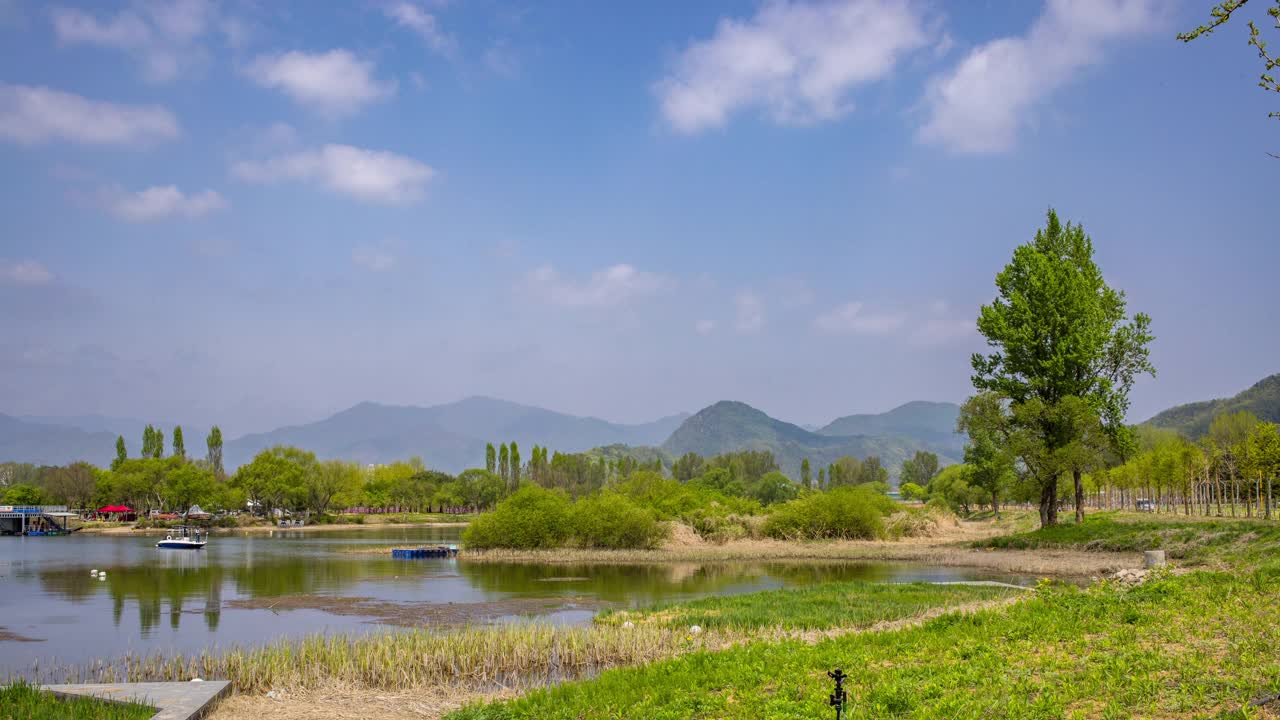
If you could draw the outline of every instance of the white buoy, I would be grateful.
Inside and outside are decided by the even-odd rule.
[[[95,577],[97,576],[99,571],[96,569],[92,569],[90,573],[91,577]]]
[[[698,625],[691,626],[690,631],[693,634],[699,634],[702,632],[702,628]]]
[[[97,577],[101,580],[105,580],[107,575],[108,574],[104,571],[100,571]]]

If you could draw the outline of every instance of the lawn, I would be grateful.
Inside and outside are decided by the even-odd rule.
[[[823,630],[833,628],[865,628],[879,623],[917,616],[936,608],[943,608],[1017,596],[1027,591],[998,587],[959,585],[937,585],[922,583],[899,584],[850,581],[823,584],[800,588],[704,598],[690,602],[665,604],[641,610],[604,612],[597,620],[598,624],[613,625],[631,622],[639,626],[653,624],[673,628],[686,628],[696,625],[706,630],[719,629],[736,631],[764,629],[799,630]]]
[[[119,703],[99,701],[87,698],[62,700],[51,693],[20,681],[5,687],[0,687],[0,720],[145,720],[152,717],[156,711],[149,706],[133,703]]]
[[[850,673],[848,718],[1102,718],[1247,718],[1276,717],[1240,710],[1249,699],[1280,690],[1280,625],[1275,622],[1279,592],[1274,576],[1259,583],[1257,575],[1201,572],[1180,576],[1168,574],[1131,590],[1109,582],[1086,589],[1047,583],[1023,602],[970,614],[948,614],[903,630],[847,635],[812,644],[799,641],[757,642],[715,652],[700,652],[635,668],[610,670],[593,679],[538,690],[511,702],[470,706],[448,716],[449,720],[644,718],[651,720],[736,717],[746,720],[829,717],[827,671],[839,667]]]
[[[1245,519],[1208,519],[1197,517],[1109,512],[1100,512],[1089,515],[1081,526],[1070,521],[1051,527],[974,541],[973,546],[1003,549],[1077,549],[1122,552],[1164,549],[1170,558],[1201,562],[1213,560],[1235,560],[1250,555],[1264,555],[1280,549],[1280,523]]]

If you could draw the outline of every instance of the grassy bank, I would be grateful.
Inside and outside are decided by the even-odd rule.
[[[503,720],[519,718],[649,718],[655,720],[695,718],[744,718],[749,720],[828,716],[826,671],[839,666],[851,672],[849,718],[987,718],[1274,717],[1240,710],[1250,699],[1280,690],[1280,627],[1274,620],[1280,593],[1274,581],[1255,583],[1251,576],[1203,571],[1182,576],[1168,574],[1131,590],[1106,582],[1084,590],[1069,586],[1044,586],[1024,602],[970,614],[950,614],[902,630],[841,636],[813,644],[798,641],[756,642],[714,652],[698,652],[640,667],[608,671],[591,680],[537,690],[516,701],[468,707],[449,716],[451,720]]]
[[[1025,599],[969,614],[946,614],[906,628],[880,622],[875,632],[824,637],[821,633],[749,642],[718,650],[708,649],[638,667],[614,669],[588,680],[534,690],[519,699],[469,706],[448,716],[450,720],[513,720],[521,718],[724,718],[763,719],[825,716],[831,684],[825,673],[839,666],[849,672],[849,718],[1227,718],[1242,720],[1280,717],[1280,708],[1270,700],[1280,691],[1280,625],[1274,621],[1280,598],[1280,527],[1246,521],[1211,521],[1101,513],[1079,526],[1069,525],[974,541],[983,555],[1126,552],[1161,547],[1202,567],[1193,572],[1158,571],[1139,587],[1106,580],[1085,588],[1044,582]],[[824,596],[824,586],[815,586],[784,600],[768,593],[746,596],[723,608],[716,597],[638,614],[616,613],[605,620],[664,626],[695,622],[748,629],[773,615],[820,626],[833,603],[852,606],[840,611],[854,616],[862,610],[833,586],[827,604],[811,612],[802,598]]]
[[[668,603],[641,610],[606,611],[597,618],[597,624],[618,625],[630,622],[637,626],[653,625],[676,629],[697,626],[707,630],[746,631],[768,629],[797,630],[825,630],[833,628],[864,628],[920,615],[932,609],[955,607],[979,602],[1015,597],[1028,591],[1000,587],[961,585],[940,586],[921,583],[899,584],[853,581],[828,583],[809,587],[726,596],[714,596],[683,603]]]
[[[0,688],[0,720],[146,720],[156,713],[154,709],[143,704],[106,702],[85,698],[61,699],[53,694],[23,682],[19,682]]]
[[[1251,558],[1280,550],[1280,523],[1259,520],[1190,518],[1183,516],[1104,512],[1090,515],[1083,524],[1065,523],[1057,526],[983,539],[972,543],[977,547],[1025,550],[1058,549],[1121,552],[1164,549],[1169,557],[1194,563],[1247,561]]]
[[[884,621],[910,618],[932,609],[957,607],[1007,597],[1011,591],[987,587],[911,585],[877,586],[863,583],[845,583],[817,591],[804,588],[766,593],[763,602],[780,609],[772,619],[764,612],[761,596],[747,595],[722,598],[712,605],[694,603],[691,611],[704,620],[707,630],[694,634],[683,623],[643,621],[625,628],[617,615],[591,627],[556,627],[536,624],[512,626],[466,628],[453,631],[414,631],[356,637],[320,636],[263,647],[194,656],[124,658],[58,681],[140,681],[187,680],[194,676],[225,678],[241,693],[263,693],[269,690],[305,690],[335,685],[392,691],[450,688],[487,692],[499,687],[527,687],[594,674],[606,668],[636,665],[695,652],[722,649],[764,637],[778,639],[798,636],[796,630],[819,627],[851,633]]]

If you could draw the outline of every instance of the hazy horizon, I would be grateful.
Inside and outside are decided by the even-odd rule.
[[[882,412],[912,400],[960,402],[971,393],[969,355],[984,348],[973,321],[1014,247],[1031,239],[1050,206],[1091,234],[1106,279],[1153,319],[1155,378],[1138,381],[1129,420],[1138,422],[1172,405],[1233,395],[1280,368],[1271,279],[1280,261],[1273,216],[1280,133],[1241,28],[1186,46],[1173,36],[1204,21],[1205,6],[1171,1],[992,3],[979,8],[923,1],[709,2],[656,14],[643,7],[387,1],[296,10],[244,1],[73,3],[0,0],[0,168],[6,224],[0,254],[0,410],[11,416],[105,415],[224,428],[230,437],[315,421],[364,401],[423,407],[477,395],[633,424],[736,399],[793,424],[822,425],[841,415]]]

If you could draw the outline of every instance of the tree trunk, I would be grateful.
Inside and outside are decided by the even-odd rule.
[[[992,505],[994,516],[999,519],[999,514],[998,493],[995,489],[992,492]]]
[[[1272,515],[1272,479],[1268,477],[1267,482],[1266,511],[1266,519],[1271,519]]]
[[[1042,485],[1042,489],[1039,506],[1039,510],[1042,527],[1052,526],[1057,524],[1057,477]]]
[[[1082,524],[1085,516],[1084,505],[1084,493],[1082,481],[1082,471],[1077,468],[1073,470],[1075,517],[1076,524]]]

